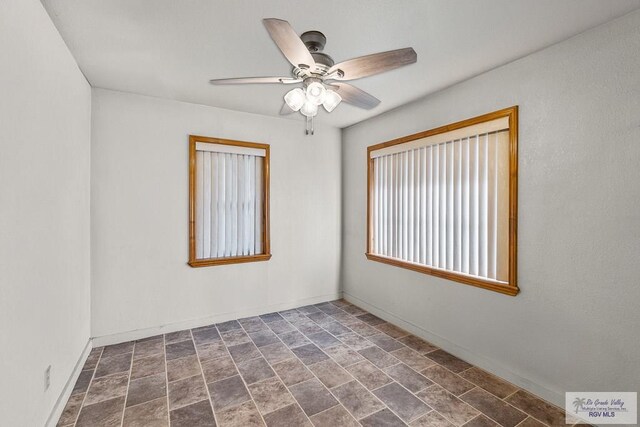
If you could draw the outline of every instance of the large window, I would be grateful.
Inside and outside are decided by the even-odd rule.
[[[367,255],[369,259],[512,295],[518,294],[516,278],[517,180],[517,106],[482,116],[368,147],[368,232]]]
[[[189,265],[196,267],[254,261],[264,261],[270,259],[269,230],[269,145],[195,136],[190,136],[189,185]]]

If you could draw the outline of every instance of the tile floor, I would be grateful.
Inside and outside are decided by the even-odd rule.
[[[480,426],[531,427],[547,425],[564,425],[565,418],[562,410],[501,379],[491,375],[343,300],[269,314],[93,349],[74,388],[57,426],[189,426],[330,426]]]

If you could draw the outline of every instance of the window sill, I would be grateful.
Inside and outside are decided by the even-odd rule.
[[[365,253],[368,260],[379,262],[411,270],[441,278],[493,291],[512,296],[518,295],[519,289],[516,285],[503,284],[491,281],[450,272],[432,268],[422,265],[407,262],[370,253]]]
[[[200,259],[190,260],[187,264],[194,268],[211,266],[253,262],[267,261],[271,258],[272,254],[261,254],[257,255],[220,258]]]

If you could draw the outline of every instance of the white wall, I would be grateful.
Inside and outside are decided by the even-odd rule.
[[[640,342],[638,338],[640,289],[640,54],[640,12],[635,12],[620,19],[416,102],[349,128],[343,131],[343,283],[346,299],[365,304],[384,317],[399,322],[458,355],[502,375],[560,404],[567,390],[638,391],[640,374]],[[518,104],[520,108],[519,189],[519,296],[511,297],[375,262],[365,260],[366,180],[366,146]]]
[[[336,297],[339,293],[341,170],[340,130],[321,126],[313,137],[304,137],[304,122],[268,117],[99,89],[94,89],[92,121],[92,226],[92,336],[118,335],[101,341],[122,340],[122,333],[143,329],[126,336],[144,336],[154,331],[147,329],[166,325],[173,329],[259,313],[312,301],[317,302]],[[271,144],[271,243],[273,258],[265,262],[198,268],[188,267],[188,134],[258,142]]]
[[[36,426],[44,424],[88,342],[90,334],[90,248],[89,227],[90,133],[91,97],[90,88],[40,2],[36,0],[7,0],[0,2],[0,402],[1,424],[9,426]],[[44,370],[52,364],[50,389],[44,392]]]

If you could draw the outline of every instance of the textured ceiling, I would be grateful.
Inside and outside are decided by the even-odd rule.
[[[325,0],[321,2],[245,0],[224,1],[194,0],[42,0],[46,8],[92,86],[153,96],[260,114],[277,116],[282,104],[282,96],[291,88],[279,85],[213,86],[207,83],[209,79],[231,77],[289,75],[290,67],[269,37],[261,22],[261,18],[274,17],[288,20],[298,33],[313,29],[322,31],[328,38],[325,50],[336,62],[380,51],[412,46],[418,54],[418,63],[391,72],[350,82],[383,101],[373,110],[365,111],[343,103],[332,114],[320,113],[317,120],[330,125],[345,127],[406,103],[567,38],[640,7],[640,0],[418,0]],[[288,118],[302,120],[297,114]]]

